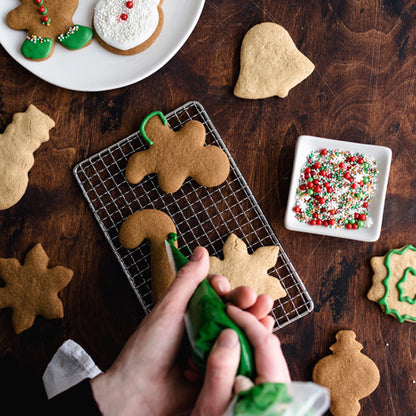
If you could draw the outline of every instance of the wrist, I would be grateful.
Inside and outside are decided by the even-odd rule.
[[[139,401],[139,397],[136,389],[136,394],[130,391],[130,389],[126,387],[126,383],[121,383],[117,376],[108,371],[99,375],[90,381],[92,393],[100,411],[104,416],[111,415],[115,415],[126,416],[135,414],[140,407]]]

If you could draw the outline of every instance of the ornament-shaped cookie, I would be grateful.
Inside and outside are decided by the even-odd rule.
[[[84,26],[74,24],[72,18],[78,6],[78,0],[21,0],[22,4],[8,13],[6,20],[9,27],[16,30],[26,30],[28,35],[21,47],[21,52],[27,59],[35,61],[41,61],[47,59],[52,55],[54,47],[56,41],[69,50],[76,50],[84,47],[91,43],[93,35],[92,29]]]
[[[146,239],[150,240],[151,250],[152,297],[152,300],[154,304],[162,297],[169,287],[175,276],[170,264],[167,252],[165,246],[165,241],[170,233],[176,233],[176,228],[170,217],[161,211],[150,209],[145,209],[134,213],[127,218],[123,223],[120,229],[119,238],[121,244],[128,249],[133,249],[137,247]]]
[[[62,318],[64,314],[62,301],[58,298],[58,293],[69,284],[73,275],[73,271],[62,266],[58,266],[51,268],[47,268],[49,259],[41,244],[37,244],[28,252],[23,265],[15,258],[0,258],[0,278],[5,282],[5,286],[0,289],[0,309],[5,308],[10,308],[13,310],[12,317],[12,323],[16,334],[20,333],[32,326],[37,315],[41,315],[47,319],[53,319]]]
[[[230,168],[228,157],[218,146],[204,146],[206,133],[203,124],[194,120],[188,122],[177,132],[170,129],[165,118],[161,112],[153,112],[144,119],[141,126],[141,133],[143,137],[150,145],[149,149],[135,153],[129,158],[126,170],[126,180],[133,184],[138,184],[147,174],[156,173],[160,188],[167,193],[173,193],[180,189],[187,177],[191,177],[201,185],[209,187],[217,186],[224,182],[228,176]]]
[[[258,99],[276,96],[283,98],[287,96],[290,89],[294,87],[310,75],[314,69],[314,64],[297,49],[288,32],[281,26],[275,23],[265,22],[252,27],[245,35],[242,43],[240,57],[240,73],[234,89],[234,95],[241,98],[252,99]]]
[[[385,313],[394,316],[401,324],[405,321],[416,323],[416,248],[411,245],[408,245],[399,249],[391,249],[385,256],[375,257],[371,258],[371,266],[374,272],[372,286],[367,294],[367,298],[372,301],[377,302]]]
[[[369,395],[375,390],[379,383],[380,377],[378,368],[372,360],[360,352],[363,347],[360,343],[355,340],[356,334],[350,330],[341,330],[336,335],[337,342],[330,347],[333,354],[323,358],[315,365],[312,378],[314,382],[329,389],[331,397],[331,404],[330,411],[335,416],[354,416],[358,415],[360,408],[359,400]]]
[[[28,184],[28,173],[34,163],[33,153],[39,148],[41,144],[49,140],[49,130],[53,128],[55,124],[53,120],[34,106],[30,105],[25,113],[18,113],[14,114],[12,122],[0,136],[0,210],[6,209],[14,205],[21,199],[25,192]]]
[[[161,6],[163,0],[99,0],[95,7],[93,21],[95,34],[100,44],[111,52],[121,55],[132,55],[143,51],[152,45],[161,32],[164,18]]]
[[[273,246],[260,247],[252,254],[248,253],[246,244],[234,234],[230,234],[225,243],[223,249],[224,261],[214,257],[210,257],[210,266],[209,273],[223,275],[228,278],[232,289],[241,286],[250,286],[259,294],[265,293],[271,296],[274,300],[286,296],[286,293],[278,279],[267,274],[267,271],[275,265],[278,257],[279,247]]]

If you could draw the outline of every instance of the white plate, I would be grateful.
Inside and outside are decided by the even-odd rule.
[[[375,241],[379,238],[381,230],[383,215],[385,198],[387,187],[391,161],[392,151],[387,147],[363,144],[351,142],[334,140],[310,136],[300,136],[297,140],[294,163],[285,217],[285,227],[290,230],[350,239],[370,242]],[[344,228],[338,228],[338,229],[304,223],[296,219],[293,209],[296,203],[296,190],[299,185],[299,178],[303,167],[309,154],[314,151],[323,149],[327,149],[348,151],[374,157],[377,163],[376,187],[373,198],[369,206],[369,216],[373,221],[372,227],[366,228],[365,227],[355,230],[351,230]]]
[[[101,91],[113,89],[129,85],[141,80],[154,73],[169,61],[182,46],[190,35],[196,24],[202,11],[205,0],[164,0],[162,4],[164,15],[164,22],[161,33],[152,46],[143,52],[136,55],[124,56],[113,54],[105,49],[95,40],[87,47],[77,51],[69,51],[57,44],[51,57],[45,61],[35,62],[28,60],[21,55],[20,48],[28,32],[13,30],[6,25],[6,17],[8,12],[21,4],[20,0],[0,0],[0,43],[13,58],[32,73],[54,85],[73,90],[86,91]],[[98,0],[80,0],[73,19],[73,23],[91,27],[94,6]]]

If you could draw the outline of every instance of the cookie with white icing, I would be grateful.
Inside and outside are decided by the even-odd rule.
[[[111,52],[122,55],[132,55],[141,52],[150,47],[159,35],[163,25],[163,12],[161,6],[163,0],[99,0],[95,7],[93,19],[93,27],[97,38],[100,44]]]

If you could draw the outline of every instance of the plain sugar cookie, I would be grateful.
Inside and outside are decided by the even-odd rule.
[[[297,49],[288,32],[280,25],[273,23],[261,23],[251,28],[244,37],[241,48],[240,61],[240,73],[233,94],[240,98],[251,99],[258,99],[276,96],[283,98],[287,96],[290,89],[294,87],[310,75],[314,69],[314,64]]]

